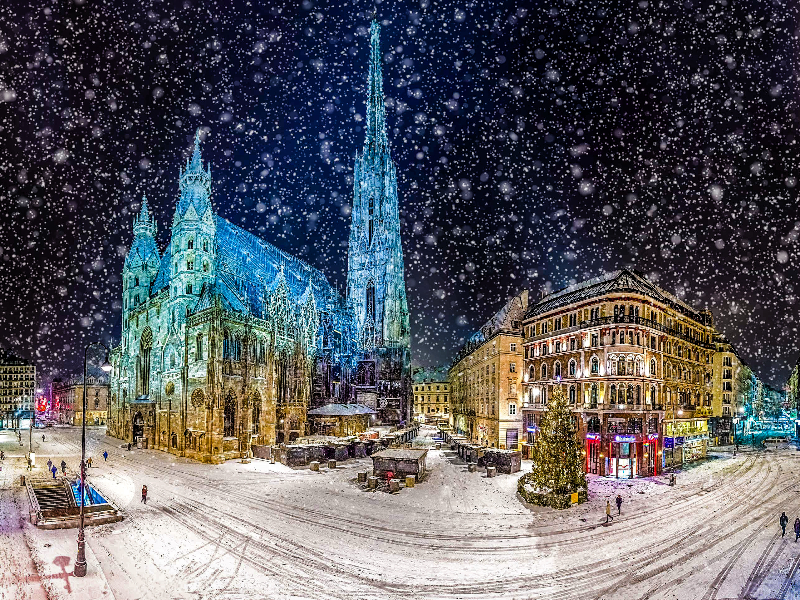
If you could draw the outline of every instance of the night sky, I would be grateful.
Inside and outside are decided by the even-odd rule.
[[[373,3],[306,0],[299,2],[29,2],[0,6],[0,345],[36,361],[48,376],[79,370],[87,341],[118,342],[120,332],[121,270],[132,237],[131,220],[145,192],[158,221],[160,249],[166,245],[177,196],[177,176],[198,127],[202,130],[204,158],[212,160],[213,206],[220,215],[311,263],[344,289],[354,153],[363,144],[369,20],[374,9],[381,24],[389,137],[397,169],[415,364],[446,364],[466,338],[519,289],[552,289],[623,266],[635,267],[694,306],[712,308],[717,324],[762,379],[782,386],[798,356],[797,280],[800,262],[798,199],[798,4],[784,1],[648,2],[472,2],[422,0]]]

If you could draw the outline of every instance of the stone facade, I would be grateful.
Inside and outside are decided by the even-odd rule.
[[[695,435],[678,440],[678,445],[705,447],[708,443],[707,421],[712,409],[712,362],[715,349],[713,319],[709,312],[696,310],[633,271],[621,270],[577,284],[545,296],[530,307],[525,319],[525,422],[530,444],[535,439],[536,429],[555,385],[561,385],[577,419],[579,434],[586,443],[586,472],[621,477],[656,475],[664,467],[664,420],[702,421]],[[681,458],[668,451],[666,464]]]
[[[517,450],[522,439],[522,376],[524,367],[522,322],[528,306],[528,292],[524,291],[509,300],[461,349],[449,371],[452,427],[458,433],[466,436],[475,443],[496,448]]]
[[[57,421],[62,424],[81,425],[83,416],[83,374],[72,377],[65,381],[54,381],[52,386],[53,406],[53,413]],[[105,425],[107,420],[109,395],[109,376],[101,370],[90,368],[86,389],[87,397],[86,413],[87,417],[87,425]]]
[[[418,368],[414,370],[413,377],[414,396],[413,409],[414,419],[422,423],[431,423],[436,424],[437,420],[450,421],[450,388],[447,367],[435,367],[433,368]]]
[[[410,407],[410,335],[397,204],[396,178],[386,142],[377,22],[372,24],[368,111],[370,122],[364,152],[358,156],[350,243],[347,299],[342,297],[321,272],[216,215],[211,204],[211,168],[202,161],[199,133],[190,157],[179,175],[179,193],[168,246],[161,255],[155,240],[156,227],[145,198],[134,222],[134,239],[123,268],[122,340],[112,351],[111,406],[108,421],[108,434],[129,441],[141,440],[149,446],[211,463],[245,454],[251,446],[289,442],[308,433],[307,410],[337,401],[360,402],[378,410],[379,421],[395,424],[407,420]]]
[[[19,428],[21,419],[28,419],[33,413],[33,409],[36,381],[36,366],[27,361],[0,349],[0,428]]]

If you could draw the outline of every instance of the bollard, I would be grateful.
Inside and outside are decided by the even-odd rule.
[[[310,469],[310,470],[319,472],[320,468],[320,463],[317,461],[313,461],[309,463]]]
[[[400,491],[400,480],[398,479],[391,479],[389,482],[389,492],[394,493],[396,493]]]
[[[415,475],[406,475],[405,480],[405,486],[408,488],[414,488],[416,479]]]
[[[335,460],[328,460],[328,465],[327,463],[328,469],[336,469],[337,461]]]
[[[357,481],[360,483],[365,483],[367,480],[367,471],[357,472]]]
[[[490,478],[495,477],[497,472],[495,466],[488,466],[486,469],[486,476]]]
[[[470,462],[469,464],[468,462],[468,471],[471,472],[475,472],[477,468],[477,467],[476,463],[474,463]]]
[[[367,479],[368,489],[376,489],[377,487],[378,478],[374,476],[369,476]]]

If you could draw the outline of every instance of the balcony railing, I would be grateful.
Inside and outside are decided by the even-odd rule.
[[[670,328],[654,320],[636,316],[627,316],[608,316],[580,322],[579,325],[548,332],[540,334],[524,341],[533,342],[559,335],[562,335],[585,329],[606,325],[621,324],[632,324],[644,326],[708,349],[716,349],[713,344],[690,336],[673,328]]]

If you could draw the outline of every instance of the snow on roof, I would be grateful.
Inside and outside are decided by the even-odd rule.
[[[704,318],[700,312],[675,296],[652,283],[641,273],[628,269],[620,269],[564,288],[546,296],[536,303],[531,305],[526,316],[530,317],[542,314],[578,302],[607,294],[618,292],[633,292],[649,296],[674,308],[694,319],[703,322]]]

